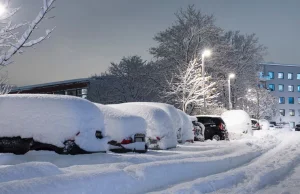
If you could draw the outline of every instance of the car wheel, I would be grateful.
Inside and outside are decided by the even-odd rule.
[[[220,139],[221,139],[219,135],[213,135],[212,140],[220,141]]]

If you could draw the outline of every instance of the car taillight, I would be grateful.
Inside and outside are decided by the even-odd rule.
[[[220,130],[224,130],[224,127],[222,123],[220,123],[219,128]]]
[[[258,124],[257,122],[256,127],[259,127],[259,123]]]
[[[159,140],[160,142],[161,138],[160,137],[156,137],[158,141]]]
[[[133,138],[126,138],[128,139],[123,139],[121,143],[122,144],[129,144],[133,142],[132,139]]]

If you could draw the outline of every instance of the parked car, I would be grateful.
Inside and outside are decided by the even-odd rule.
[[[204,136],[205,126],[201,123],[196,121],[192,121],[192,123],[194,127],[193,131],[194,133],[194,141],[203,141],[205,140]]]
[[[220,116],[208,115],[200,115],[196,116],[199,122],[203,124],[205,128],[204,133],[204,139],[206,140],[210,139],[219,141],[220,140],[228,140],[228,134],[227,129],[225,123],[221,117]]]
[[[270,124],[269,127],[270,130],[275,130],[275,125],[274,124]]]
[[[146,141],[149,149],[166,149],[173,148],[177,146],[177,142],[176,129],[175,130],[171,119],[167,113],[163,109],[156,106],[152,106],[148,104],[142,103],[124,103],[120,104],[107,105],[109,106],[137,116],[139,116],[146,120],[147,125],[146,134]]]
[[[94,104],[84,99],[70,96],[54,95],[13,94],[8,95],[0,95],[0,152],[8,152],[18,154],[24,154],[30,150],[47,150],[54,151],[60,154],[77,154],[99,152],[105,152],[107,149],[107,140],[104,129],[103,114]]]
[[[225,122],[229,133],[234,133],[241,134],[243,133],[253,135],[253,133],[251,123],[251,119],[249,115],[249,114],[242,110],[231,110],[224,112],[221,116],[222,118]]]
[[[251,119],[252,129],[253,130],[261,130],[261,127],[259,121],[255,119]]]
[[[259,125],[260,123],[261,130],[269,130],[270,128],[270,122],[269,121],[265,119],[261,119],[260,121],[259,119]]]
[[[146,133],[147,123],[142,117],[131,114],[106,105],[95,103],[96,106],[102,111],[104,118],[104,123],[105,129],[107,136],[111,139],[108,142],[110,151],[122,153],[123,152],[134,152],[143,153],[147,152],[148,147],[146,143]]]
[[[193,131],[194,127],[191,121],[195,119],[197,119],[188,115],[182,111],[178,109],[177,110],[180,116],[181,122],[181,127],[177,134],[177,138],[179,143],[184,143],[188,142],[193,143],[194,141],[194,133]],[[180,139],[178,136],[180,133]]]
[[[300,131],[300,124],[297,124],[295,127],[295,131]]]

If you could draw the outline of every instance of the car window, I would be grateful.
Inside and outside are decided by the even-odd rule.
[[[251,119],[252,124],[256,124],[257,122],[258,121],[252,120]]]
[[[203,124],[214,123],[211,117],[199,117],[197,118],[199,123],[200,122]]]

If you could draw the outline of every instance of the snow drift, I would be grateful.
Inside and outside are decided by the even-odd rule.
[[[228,132],[231,133],[247,133],[252,135],[253,134],[252,130],[251,119],[249,115],[245,111],[241,110],[231,110],[223,113],[221,116],[225,123],[227,127]]]
[[[118,142],[120,142],[125,138],[130,137],[135,134],[140,133],[146,134],[146,130],[147,126],[146,122],[142,117],[131,114],[106,105],[99,104],[95,103],[95,104],[102,112],[104,116],[104,122],[106,134],[108,136],[112,139]]]
[[[149,138],[156,139],[158,136],[161,140],[158,143],[160,149],[165,149],[169,148],[176,147],[177,143],[176,132],[173,128],[172,120],[171,120],[169,116],[163,109],[153,106],[141,103],[142,104],[136,103],[124,103],[122,104],[106,105],[115,108],[134,115],[144,118],[147,124],[147,139]]]
[[[11,137],[32,138],[36,141],[54,145],[60,147],[64,147],[63,143],[67,140],[75,138],[75,143],[83,149],[87,151],[106,151],[107,140],[104,138],[100,140],[95,137],[95,131],[98,130],[105,134],[104,128],[103,115],[99,109],[92,103],[81,98],[69,96],[55,95],[44,95],[22,94],[13,94],[9,95],[4,95],[0,96],[0,137]],[[77,136],[75,135],[79,132],[81,133]]]

